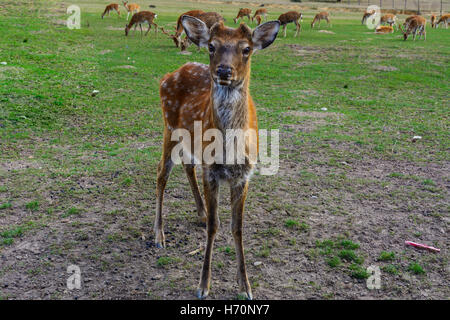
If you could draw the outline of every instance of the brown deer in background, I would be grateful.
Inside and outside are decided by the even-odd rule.
[[[392,26],[397,26],[396,21],[397,20],[396,15],[392,14],[384,14],[380,19],[380,25],[388,24],[389,26],[394,27]]]
[[[286,30],[287,24],[292,23],[296,24],[296,32],[294,37],[296,37],[301,28],[300,22],[302,19],[302,15],[300,12],[294,11],[290,11],[280,15],[278,19],[283,27],[284,37],[286,37]]]
[[[444,24],[446,29],[448,28],[448,20],[450,20],[450,14],[445,14],[444,16],[443,14],[437,22],[436,25],[437,28],[442,23]]]
[[[110,3],[112,4],[107,5],[101,17],[102,17],[102,20],[106,14],[110,15],[110,11],[115,10],[118,14],[119,18],[120,16],[120,14],[119,5],[115,3]]]
[[[175,38],[171,38],[174,40],[176,46],[179,47],[180,47],[182,41],[181,38],[182,33],[183,35],[184,30],[183,26],[181,22],[181,18],[185,15],[191,16],[193,17],[197,17],[201,14],[205,13],[204,11],[200,10],[191,10],[180,15],[177,20],[176,29]]]
[[[125,27],[125,35],[128,36],[129,31],[134,24],[135,28],[135,31],[138,24],[139,25],[141,32],[141,37],[143,32],[142,28],[142,23],[147,23],[149,27],[145,35],[146,37],[150,30],[152,24],[155,28],[155,35],[157,32],[158,27],[153,21],[158,16],[154,13],[149,11],[140,11],[142,12],[135,13],[132,17],[129,23]]]
[[[211,281],[211,264],[214,240],[219,227],[218,202],[220,183],[225,181],[230,185],[231,199],[231,227],[236,249],[237,276],[240,292],[248,299],[252,299],[252,293],[246,270],[242,233],[244,213],[244,205],[248,190],[249,181],[253,168],[249,151],[257,147],[257,122],[255,106],[249,92],[250,70],[252,52],[268,47],[276,38],[280,25],[280,21],[270,21],[259,26],[253,31],[243,23],[236,29],[225,27],[223,22],[217,23],[210,28],[201,20],[190,16],[183,16],[181,20],[185,31],[190,40],[198,46],[207,48],[209,52],[210,64],[188,63],[171,73],[165,75],[160,84],[161,105],[164,122],[164,136],[162,157],[157,170],[157,201],[154,230],[156,246],[162,248],[165,242],[162,214],[164,190],[174,163],[171,156],[172,151],[178,142],[172,140],[172,133],[177,129],[187,130],[190,134],[190,144],[194,144],[194,128],[200,121],[200,128],[204,132],[209,129],[214,129],[221,134],[225,142],[228,129],[238,129],[256,132],[245,140],[245,164],[217,162],[206,164],[202,158],[204,194],[205,203],[199,191],[195,170],[195,165],[191,160],[183,164],[193,192],[200,221],[206,221],[207,237],[204,259],[197,296],[202,299],[208,295]],[[200,144],[202,153],[209,144],[201,138]]]
[[[436,19],[437,19],[436,15],[432,14],[430,19],[431,21],[431,26],[432,28],[436,28]]]
[[[261,19],[262,17],[265,21],[267,17],[267,9],[263,8],[261,9],[256,10],[254,15],[251,20],[252,20],[252,23],[256,18],[258,21],[258,15],[260,18],[258,24],[260,24],[262,19]]]
[[[363,14],[363,18],[362,19],[361,24],[365,24],[365,23],[367,20],[368,19],[375,15],[376,11],[374,10],[370,10],[372,11],[367,11]]]
[[[404,35],[404,40],[408,40],[407,39],[410,34],[413,34],[413,40],[415,40],[417,32],[419,35],[419,40],[422,34],[423,40],[426,40],[426,29],[425,31],[426,24],[426,20],[424,17],[420,16],[413,16],[408,18],[404,25],[405,26],[405,30],[403,30],[401,26],[399,26]]]
[[[393,27],[391,26],[377,26],[375,30],[375,33],[378,34],[382,34],[393,33],[394,31]]]
[[[242,18],[247,17],[249,22],[250,22],[251,18],[250,13],[251,15],[252,10],[248,8],[241,8],[238,13],[236,17],[236,18],[233,19],[234,23],[238,23],[236,22],[240,19],[244,19]]]
[[[330,25],[330,21],[328,12],[321,12],[317,14],[316,14],[311,24],[311,28],[314,28],[314,25],[318,22],[320,28],[320,24],[321,20],[326,20],[328,26]]]
[[[123,1],[123,4],[127,11],[127,20],[128,22],[129,15],[135,13],[139,12],[140,11],[140,7],[139,5],[134,3],[128,4],[128,1]]]

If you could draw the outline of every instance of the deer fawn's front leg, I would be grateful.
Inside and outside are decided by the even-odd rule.
[[[212,253],[214,241],[219,225],[220,224],[217,212],[219,185],[219,181],[211,179],[208,168],[204,168],[203,178],[205,199],[207,207],[207,241],[203,266],[199,286],[197,292],[197,297],[201,299],[206,298],[209,293],[211,274],[211,269]]]
[[[174,165],[171,159],[171,147],[173,147],[173,144],[164,144],[163,154],[157,170],[157,188],[156,192],[157,200],[155,220],[154,227],[155,239],[155,243],[156,247],[161,248],[165,247],[165,239],[163,227],[163,220],[162,216],[163,206],[164,193],[165,187],[171,171]]]
[[[240,294],[244,296],[249,300],[253,298],[250,284],[247,275],[245,261],[242,232],[243,227],[244,205],[248,190],[248,180],[244,182],[235,181],[230,186],[232,210],[232,232],[235,243],[237,262],[237,279],[239,286]]]
[[[196,165],[186,164],[184,166],[194,197],[197,209],[197,211],[200,222],[205,223],[206,223],[207,218],[205,214],[205,206],[201,195],[199,189],[196,175],[195,166]]]
[[[300,24],[299,21],[297,21],[295,22],[296,26],[296,31],[295,36],[296,38],[299,32],[301,27],[300,28]]]

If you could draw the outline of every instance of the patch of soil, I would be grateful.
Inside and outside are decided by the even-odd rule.
[[[382,71],[387,72],[399,70],[397,68],[393,66],[388,66],[376,65],[372,67],[374,68],[373,69],[377,71]]]
[[[98,53],[101,55],[103,55],[113,52],[112,50],[106,49],[101,51]]]
[[[331,34],[335,34],[335,32],[327,30],[319,30],[318,32],[322,33]]]

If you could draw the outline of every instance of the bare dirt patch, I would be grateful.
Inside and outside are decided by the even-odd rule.
[[[399,70],[396,67],[392,66],[375,65],[374,67],[373,65],[373,69],[377,71],[384,71],[386,72],[395,71]]]

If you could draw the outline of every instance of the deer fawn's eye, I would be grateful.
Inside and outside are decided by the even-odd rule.
[[[211,44],[209,44],[208,49],[209,47],[209,52],[212,53],[214,53],[215,49],[215,47]]]
[[[244,48],[242,52],[243,52],[243,55],[248,55],[249,54],[251,49],[249,48],[251,47],[248,47]]]

